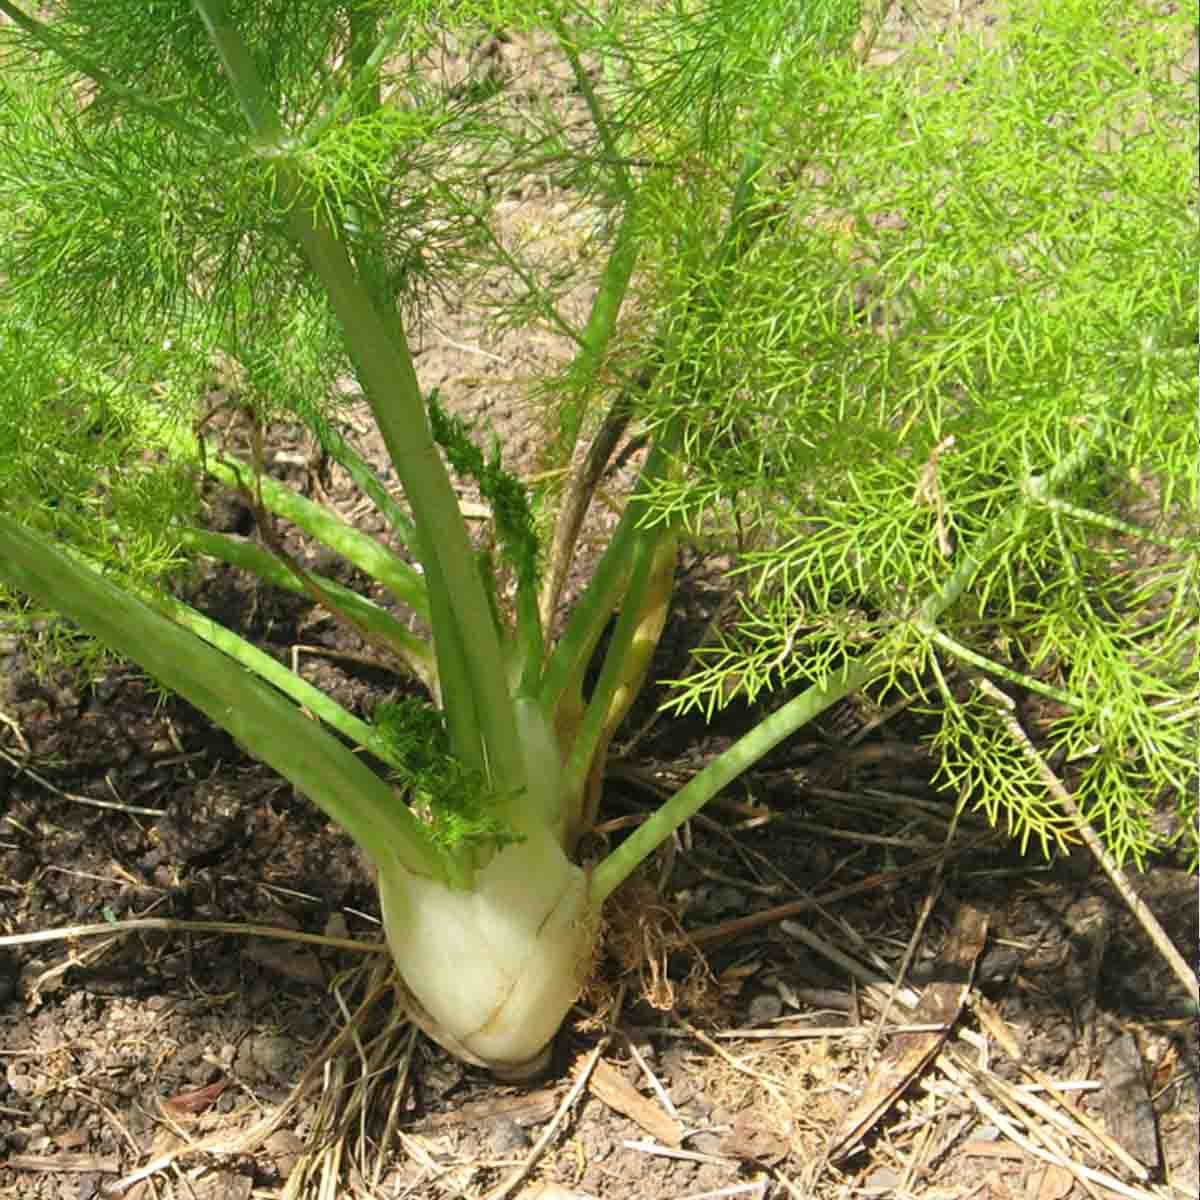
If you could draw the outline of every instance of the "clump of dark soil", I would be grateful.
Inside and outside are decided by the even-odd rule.
[[[871,1009],[844,970],[797,939],[798,925],[887,975],[898,966],[928,897],[936,900],[906,979],[917,991],[937,977],[940,944],[964,903],[989,914],[992,932],[976,968],[976,996],[992,1004],[1021,1046],[1019,1064],[997,1054],[996,1072],[1015,1083],[1030,1066],[1061,1080],[1091,1081],[1076,1102],[1160,1177],[1195,1186],[1196,1027],[1139,928],[1081,854],[1044,869],[967,817],[948,841],[951,804],[935,788],[916,734],[899,721],[853,746],[866,709],[847,705],[808,737],[784,746],[666,850],[611,910],[611,955],[560,1048],[556,1078],[516,1094],[421,1043],[402,1080],[380,1194],[440,1195],[447,1178],[476,1195],[526,1156],[581,1056],[608,1028],[588,1018],[625,996],[603,1058],[619,1082],[586,1091],[539,1171],[597,1198],[703,1194],[760,1180],[770,1195],[818,1162],[862,1076]],[[171,1127],[244,1132],[253,1114],[278,1107],[342,1022],[336,997],[354,1007],[363,954],[233,933],[246,924],[375,941],[376,900],[353,846],[308,803],[178,700],[160,698],[132,668],[113,668],[96,689],[29,672],[19,648],[8,659],[0,846],[0,893],[5,934],[150,918],[229,923],[232,929],[160,928],[21,945],[0,951],[0,1194],[17,1198],[94,1196],[150,1159]],[[935,1090],[900,1102],[858,1154],[825,1174],[887,1191],[926,1107],[947,1141],[926,1164],[922,1195],[1014,1194],[1041,1166]],[[660,717],[613,770],[604,817],[614,831],[736,734],[738,718],[712,729]],[[253,1152],[180,1159],[174,1169],[223,1195],[274,1195],[307,1150],[319,1121],[315,1095]],[[1165,864],[1137,882],[1176,944],[1196,953],[1195,879]],[[377,672],[332,657],[321,661],[322,681],[353,706],[378,693]],[[281,623],[265,597],[254,604],[265,644],[280,652],[305,614]],[[647,1113],[666,1111],[684,1136],[676,1147],[647,1135]],[[386,993],[371,1006],[376,1026],[395,1011]],[[790,918],[770,915],[788,902],[800,906]],[[689,631],[672,630],[666,655]],[[1123,1062],[1120,1088],[1108,1072]]]

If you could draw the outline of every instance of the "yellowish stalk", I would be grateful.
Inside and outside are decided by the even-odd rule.
[[[608,751],[613,736],[641,691],[668,615],[674,588],[674,574],[677,560],[678,540],[668,534],[662,538],[654,551],[640,617],[622,668],[621,677],[611,696],[600,734],[595,747],[578,810],[575,826],[568,830],[567,846],[573,846],[576,840],[594,824],[599,806]]]

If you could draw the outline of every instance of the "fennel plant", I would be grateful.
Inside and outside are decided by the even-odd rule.
[[[1084,806],[1118,853],[1140,858],[1156,847],[1149,818],[1163,795],[1192,819],[1198,483],[1190,381],[1196,305],[1182,265],[1195,250],[1183,20],[1148,21],[1139,3],[1013,5],[994,45],[955,35],[882,71],[858,60],[876,32],[852,4],[723,0],[674,6],[484,5],[63,0],[34,10],[0,0],[5,26],[0,141],[4,288],[0,572],[15,602],[56,612],[187,699],[341,823],[374,863],[388,941],[416,1020],[453,1053],[513,1076],[536,1070],[592,965],[604,901],[677,826],[794,731],[850,691],[874,684],[937,697],[943,771],[964,797],[1048,848],[1071,833],[970,685],[980,671],[1056,705],[1049,745],[1072,764]],[[742,617],[702,651],[673,703],[713,711],[732,695],[786,687],[789,697],[597,863],[575,859],[600,803],[607,746],[644,683],[670,604],[680,538],[730,538],[738,519],[754,528],[741,559]],[[509,274],[504,320],[548,323],[573,340],[576,357],[545,389],[552,421],[548,466],[582,465],[563,487],[532,495],[417,379],[406,330],[427,294],[479,269]],[[321,603],[433,700],[353,713],[181,599],[173,577],[193,557],[215,558]],[[592,309],[580,325],[562,315],[566,285],[496,236],[489,215],[495,180],[547,172],[597,210]],[[570,72],[587,121],[530,106],[494,78],[442,79],[431,66],[447,37],[464,44],[497,25],[544,39]],[[300,418],[390,522],[386,545],[271,477],[257,448],[279,417]],[[579,601],[559,614],[562,584],[595,483],[632,429],[649,444],[639,481]],[[205,435],[198,401],[216,359],[235,364],[252,447],[243,458]],[[331,384],[343,372],[355,376],[403,489],[394,496],[342,430]],[[388,601],[374,602],[289,556],[271,530],[284,519],[383,585]],[[202,478],[238,491],[259,518],[257,542],[203,528],[197,496]],[[474,480],[494,516],[495,554],[472,544],[450,473]],[[615,612],[595,683],[584,676]]]

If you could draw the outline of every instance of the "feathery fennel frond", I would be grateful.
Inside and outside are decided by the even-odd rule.
[[[1192,101],[1179,71],[1190,32],[1183,21],[1141,19],[1135,6],[1107,16],[1092,5],[1016,6],[999,48],[956,35],[888,70],[851,71],[843,62],[815,62],[809,74],[820,104],[780,106],[757,183],[757,201],[770,216],[756,242],[732,265],[697,273],[702,256],[686,247],[708,193],[700,176],[672,209],[667,188],[657,208],[668,335],[648,419],[680,429],[682,469],[657,479],[650,502],[657,516],[703,531],[735,511],[758,526],[761,544],[741,559],[746,592],[741,616],[700,657],[672,704],[711,712],[735,694],[819,681],[867,646],[887,646],[887,680],[906,689],[925,686],[940,663],[991,673],[1063,705],[1050,740],[1078,772],[1082,806],[1108,834],[1114,851],[1140,858],[1151,844],[1146,815],[1160,793],[1195,812],[1190,776],[1197,722],[1184,717],[1196,674],[1194,561],[1200,553],[1200,456],[1194,407],[1195,290],[1185,265],[1196,257]],[[947,780],[970,790],[1020,838],[1053,842],[1063,828],[1042,797],[1045,786],[1004,747],[1004,730],[991,707],[948,684],[939,690],[947,715],[937,739]],[[954,637],[914,619],[913,606],[961,564],[1004,512],[1015,514],[944,621]],[[1099,432],[1087,464],[1051,492],[1042,482],[1089,428]]]
[[[428,833],[434,845],[458,855],[481,854],[521,841],[521,836],[504,821],[489,793],[486,778],[457,759],[452,753],[443,719],[427,701],[409,697],[383,702],[374,709],[372,726],[390,749],[393,775],[427,824]]]

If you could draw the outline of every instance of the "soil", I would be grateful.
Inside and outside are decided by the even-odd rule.
[[[953,800],[935,789],[915,731],[894,720],[851,747],[870,711],[859,701],[777,752],[616,899],[601,977],[561,1036],[554,1074],[531,1091],[504,1087],[422,1041],[385,1082],[400,1110],[377,1186],[344,1193],[368,1196],[480,1194],[523,1159],[581,1060],[615,1023],[603,1052],[626,1095],[587,1090],[538,1166],[537,1177],[597,1198],[686,1196],[804,1176],[840,1127],[848,1102],[868,1080],[864,1037],[879,1013],[837,963],[797,938],[799,926],[891,976],[932,902],[906,981],[919,992],[937,978],[948,929],[966,906],[987,914],[991,932],[975,971],[975,1002],[990,1003],[1019,1048],[1015,1059],[992,1041],[993,1071],[1015,1084],[1030,1069],[1085,1085],[1075,1100],[1180,1196],[1196,1194],[1197,1031],[1180,989],[1084,852],[1047,864],[1020,856],[968,816],[948,838]],[[0,1196],[93,1198],[181,1137],[240,1134],[283,1101],[367,990],[360,953],[237,933],[247,924],[375,942],[377,904],[353,845],[311,805],[176,698],[163,701],[132,668],[115,668],[90,691],[28,672],[19,651],[7,661],[0,883],[4,933],[21,933],[155,916],[183,923],[230,922],[230,931],[165,928],[22,945],[0,953]],[[971,1196],[1084,1195],[943,1090],[930,1073],[893,1106],[859,1152],[825,1171],[822,1180],[880,1195]],[[255,1152],[185,1157],[158,1179],[161,1195],[278,1196],[301,1151],[311,1149],[322,1097],[310,1094]],[[660,720],[613,769],[604,817],[614,824],[711,756],[737,729]],[[1174,942],[1194,961],[1198,945],[1195,877],[1164,861],[1133,881]],[[305,614],[263,594],[251,625],[263,645],[284,656]],[[345,701],[379,693],[373,673],[343,659],[317,659],[320,679]],[[663,1115],[650,1074],[665,1091],[685,1134],[678,1148],[649,1136],[646,1110]],[[811,912],[759,922],[754,915],[803,896],[833,897]],[[371,1006],[371,1029],[398,1014],[386,995]],[[912,1144],[922,1123],[937,1129],[920,1157]],[[379,1137],[384,1112],[367,1113],[370,1138]],[[1110,1161],[1108,1174],[1133,1186],[1138,1179]],[[782,1184],[747,1194],[786,1195]]]
[[[883,714],[858,697],[784,745],[684,831],[613,903],[607,957],[560,1039],[552,1075],[528,1089],[508,1088],[403,1032],[395,1003],[370,969],[382,956],[288,933],[378,944],[377,900],[354,846],[317,809],[179,699],[161,696],[134,667],[114,666],[87,688],[65,672],[35,671],[23,644],[6,643],[0,673],[0,934],[111,925],[114,932],[0,947],[0,1196],[21,1200],[85,1200],[106,1195],[231,1197],[297,1195],[314,1151],[344,1145],[335,1194],[369,1197],[482,1195],[525,1161],[570,1084],[598,1050],[594,1073],[516,1195],[532,1196],[550,1185],[605,1200],[729,1196],[1083,1197],[1088,1182],[1039,1158],[1038,1121],[986,1091],[1042,1078],[1072,1085],[1066,1104],[1147,1167],[1144,1175],[1109,1149],[1062,1135],[1068,1156],[1133,1189],[1183,1197],[1200,1192],[1196,1135],[1200,1072],[1195,1015],[1143,931],[1083,850],[1047,863],[1020,853],[935,786],[917,717]],[[872,1042],[881,1002],[835,953],[924,993],[936,983],[962,912],[988,918],[960,1040],[887,1106],[852,1154],[827,1162],[846,1115],[880,1070]],[[421,333],[418,373],[457,410],[506,431],[505,447],[518,471],[535,465],[540,427],[521,397],[523,380],[569,348],[553,335],[496,331],[464,303],[435,307]],[[359,713],[404,685],[372,651],[299,598],[258,588],[235,572],[213,566],[193,582],[192,599]],[[619,738],[601,819],[608,838],[721,749],[761,713],[730,709],[714,725],[653,715],[662,693],[652,689]],[[722,558],[688,550],[679,568],[679,605],[655,665],[654,678],[672,678],[725,592]],[[300,431],[279,430],[267,457],[274,472],[383,535],[383,525]],[[1199,955],[1195,877],[1165,858],[1131,881],[1189,962]],[[356,1128],[326,1131],[323,1105],[379,1044],[386,1067]],[[515,229],[549,228],[574,212],[565,193],[533,184],[503,210]],[[363,1000],[353,1051],[329,1060],[294,1106],[281,1106]],[[248,528],[249,512],[214,492],[210,518],[216,528]],[[253,1144],[240,1136],[282,1109],[281,1126]],[[771,910],[809,896],[821,902],[785,915]],[[960,1059],[976,1090],[945,1073]],[[128,918],[159,918],[162,927],[121,928]],[[161,1171],[130,1179],[161,1154]]]

